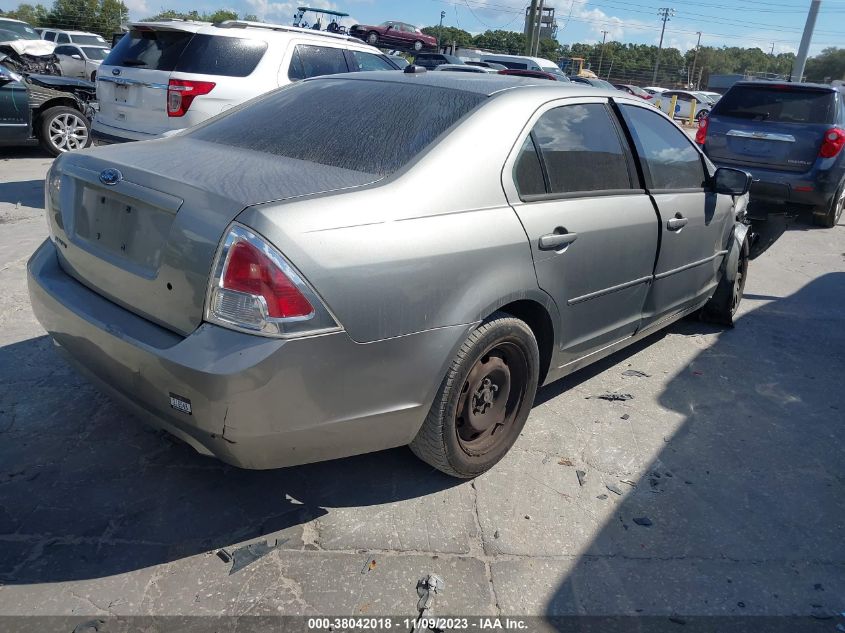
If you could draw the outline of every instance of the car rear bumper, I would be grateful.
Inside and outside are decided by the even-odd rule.
[[[265,338],[206,324],[184,338],[160,327],[103,298],[66,274],[57,260],[56,246],[48,240],[39,247],[28,263],[28,286],[34,313],[64,356],[104,391],[152,425],[164,429],[187,442],[198,451],[242,468],[273,468],[347,456],[404,445],[413,439],[424,419],[449,360],[471,326],[446,327],[368,344],[357,344],[344,332],[290,340]],[[171,395],[190,403],[190,414],[171,407]]]
[[[129,130],[109,125],[104,123],[96,117],[92,126],[91,136],[94,142],[99,145],[113,144],[120,143],[155,139],[161,137],[161,135],[141,132],[133,130]]]
[[[748,213],[752,218],[768,214],[770,210],[775,212],[811,210],[817,212],[826,211],[843,175],[841,171],[813,171],[802,173],[793,173],[714,161],[717,166],[721,166],[742,169],[752,174],[753,179],[750,192],[751,202]]]

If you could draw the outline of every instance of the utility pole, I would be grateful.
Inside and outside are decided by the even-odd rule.
[[[442,33],[443,21],[446,15],[446,11],[441,9],[440,16],[440,21],[438,31],[438,48],[442,53]]]
[[[534,42],[535,22],[537,15],[538,0],[532,0],[529,9],[526,32],[525,54],[531,56]]]
[[[609,31],[604,30],[600,32],[602,32],[603,36],[600,60],[597,76],[601,77],[601,73],[603,58],[605,51],[605,47],[606,37]]]
[[[697,59],[699,51],[702,33],[697,31],[698,39],[695,51],[694,59],[690,75],[694,83],[695,80],[695,72],[697,63]],[[693,88],[698,89],[697,85]]]
[[[812,0],[801,41],[797,58],[796,58],[791,77],[791,81],[798,82],[802,81],[810,45],[817,17],[821,4],[821,0]]]
[[[663,23],[661,31],[660,41],[653,73],[652,85],[655,85],[656,83],[660,60],[665,30],[667,21],[669,21],[671,17],[675,15],[675,10],[672,8],[660,8],[657,15],[661,16]]]

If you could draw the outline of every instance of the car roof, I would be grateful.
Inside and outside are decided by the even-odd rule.
[[[441,72],[410,73],[394,71],[372,71],[370,72],[328,76],[334,79],[341,78],[352,81],[374,81],[421,85],[451,89],[489,96],[512,89],[537,88],[553,92],[548,96],[553,99],[555,91],[559,96],[604,96],[617,98],[623,94],[616,90],[599,89],[588,85],[573,83],[553,81],[546,79],[508,75],[501,75],[497,73],[463,73]],[[316,77],[305,81],[320,81],[323,77]]]
[[[809,82],[791,82],[769,81],[739,81],[731,86],[772,87],[779,87],[786,86],[792,88],[809,88],[815,90],[825,90],[833,92],[841,92],[843,87]]]

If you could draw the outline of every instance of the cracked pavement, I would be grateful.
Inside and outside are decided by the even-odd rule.
[[[0,150],[0,557],[0,615],[273,615],[277,614],[416,615],[416,580],[436,572],[447,584],[434,603],[435,614],[512,615],[833,615],[845,611],[845,405],[842,395],[845,356],[845,225],[828,231],[799,223],[752,265],[737,328],[728,330],[688,320],[540,391],[525,430],[513,450],[494,470],[471,482],[453,480],[431,469],[403,449],[275,471],[242,471],[201,456],[169,436],[149,429],[96,391],[60,359],[30,311],[25,280],[25,261],[47,234],[42,208],[43,177],[51,161],[35,150]],[[216,551],[279,538],[280,546],[232,576]],[[615,403],[589,397],[608,392],[631,393],[634,399]],[[648,375],[622,375],[629,368]]]

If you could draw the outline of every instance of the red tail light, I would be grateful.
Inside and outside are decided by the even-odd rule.
[[[228,328],[266,336],[286,338],[341,330],[340,326],[320,298],[285,257],[272,245],[263,238],[242,225],[232,224],[223,239],[214,261],[206,304],[205,316],[207,321]]]
[[[845,144],[845,130],[838,128],[831,128],[825,132],[824,139],[819,151],[819,157],[824,158],[831,158],[837,156]]]
[[[208,94],[217,85],[213,82],[173,79],[170,79],[167,92],[167,111],[169,117],[180,117],[185,115],[190,107],[195,97]]]
[[[272,318],[306,317],[314,312],[313,307],[292,282],[273,261],[257,248],[247,241],[238,241],[230,249],[224,272],[221,288],[264,298],[266,305],[267,315]]]
[[[700,145],[704,145],[706,141],[707,130],[709,123],[709,117],[702,117],[699,121],[699,126],[695,136],[695,142]]]

